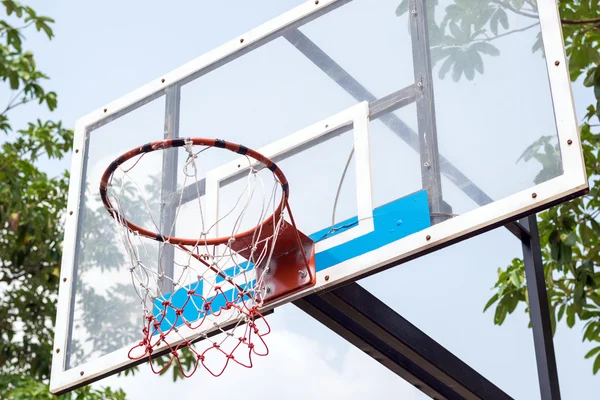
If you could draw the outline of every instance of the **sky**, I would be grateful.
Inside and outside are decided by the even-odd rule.
[[[33,8],[56,19],[55,38],[50,44],[39,35],[28,33],[27,46],[34,51],[38,64],[51,78],[47,87],[59,92],[58,111],[41,115],[72,125],[80,117],[295,6],[300,0],[265,0],[258,4],[237,0],[228,4],[145,1],[70,2],[61,0],[47,2],[31,1]],[[482,313],[496,279],[497,270],[521,255],[520,243],[506,230],[501,228],[358,282],[514,398],[539,399],[531,330],[522,306],[501,327],[493,326],[493,312]],[[486,62],[486,74],[471,84],[452,85],[448,79],[435,78],[441,151],[494,197],[500,197],[528,186],[536,171],[531,165],[515,164],[523,145],[548,131],[549,99],[539,56],[530,55],[535,31],[515,41],[497,45],[508,55]],[[144,365],[135,377],[110,377],[94,385],[122,387],[132,399],[176,393],[214,395],[225,399],[243,397],[326,398],[337,396],[350,399],[393,395],[404,400],[425,398],[420,392],[293,306],[289,305],[279,309],[269,319],[275,332],[270,337],[271,354],[250,370],[234,368],[218,380],[202,373],[187,381],[172,382],[170,377],[154,377]],[[254,146],[264,144],[281,131],[292,132],[355,103],[326,86],[330,85],[279,41],[257,56],[191,85],[182,94],[182,130],[222,131],[225,127],[232,140],[260,128],[262,134],[249,138]],[[379,97],[412,83],[411,56],[407,25],[393,15],[395,1],[381,0],[373,10],[388,8],[390,17],[378,25],[372,14],[340,9],[337,17],[350,23],[335,25],[335,15],[306,27],[306,34],[321,35],[320,46]],[[563,398],[585,398],[597,385],[589,360],[582,359],[590,346],[581,343],[582,323],[569,330],[563,323],[554,337]],[[373,132],[380,136],[373,147],[380,150],[375,171],[394,168],[403,172],[402,184],[389,191],[383,181],[374,193],[380,204],[419,188],[419,170],[414,168],[415,155],[384,134],[384,127],[374,124]],[[125,138],[123,130],[133,131],[120,146],[145,142],[150,132],[162,130],[162,117],[155,117],[162,104],[140,112],[122,127],[107,133],[107,138]],[[592,100],[591,91],[574,83],[576,109],[580,118]],[[476,206],[446,184],[448,196],[456,211],[465,212]],[[59,161],[44,161],[41,166],[53,175],[71,167],[69,157]],[[101,139],[94,149],[99,153],[98,166],[109,160],[113,141]],[[276,112],[283,102],[303,109],[291,118]],[[23,106],[10,117],[16,123],[26,123],[32,111]],[[412,127],[417,126],[413,107],[396,112]],[[363,34],[354,28],[361,18],[379,29]],[[403,39],[378,42],[376,32],[400,33]],[[526,60],[515,73],[510,55]],[[322,89],[326,97],[310,100],[310,90]],[[477,95],[493,92],[497,97],[483,103]],[[304,93],[305,97],[279,97],[283,87],[286,93]],[[265,125],[264,110],[268,108],[273,116]],[[477,107],[475,114],[460,114],[469,107]],[[515,97],[514,88],[528,88]],[[455,145],[467,140],[473,147]],[[388,51],[394,42],[398,53]],[[224,99],[228,100],[226,114],[223,110]]]

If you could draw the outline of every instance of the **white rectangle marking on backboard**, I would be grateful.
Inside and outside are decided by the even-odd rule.
[[[373,203],[369,138],[369,106],[367,101],[355,105],[328,118],[274,142],[257,150],[262,155],[271,159],[284,156],[297,148],[345,126],[353,125],[353,132],[354,154],[356,165],[356,194],[358,209],[358,225],[316,243],[316,252],[321,252],[366,234],[374,230],[373,213]],[[209,172],[206,179],[206,192],[208,209],[218,217],[218,194],[220,187],[220,182],[245,172],[259,163],[253,159],[248,165],[246,157],[242,157]],[[243,169],[239,165],[247,165]],[[313,232],[303,232],[308,235]]]

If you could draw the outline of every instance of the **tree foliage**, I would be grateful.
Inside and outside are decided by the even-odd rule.
[[[51,178],[38,167],[40,158],[61,159],[72,146],[73,132],[63,127],[60,121],[36,119],[22,127],[13,126],[10,119],[12,111],[18,107],[45,107],[52,112],[57,106],[57,94],[43,88],[48,76],[38,69],[33,54],[24,48],[25,33],[34,31],[53,39],[52,18],[39,15],[30,7],[13,0],[2,0],[0,10],[0,79],[3,93],[9,93],[6,106],[0,109],[0,134],[2,138],[0,158],[0,392],[5,399],[51,399],[47,386],[50,372],[53,336],[53,321],[56,311],[56,294],[58,289],[62,234],[62,223],[66,202],[68,174]],[[107,388],[103,390],[84,388],[64,397],[70,399],[124,399],[125,393]]]
[[[585,196],[549,209],[538,216],[546,281],[554,327],[563,320],[568,327],[582,326],[582,342],[590,342],[592,347],[585,357],[593,359],[592,366],[594,374],[600,370],[600,136],[599,128],[600,106],[600,6],[597,0],[562,0],[558,2],[562,22],[570,75],[573,82],[583,76],[583,84],[593,90],[595,102],[589,106],[580,126],[580,134],[591,191]],[[500,51],[494,44],[497,39],[529,30],[539,25],[536,0],[455,0],[441,11],[436,3],[429,3],[429,15],[437,15],[429,19],[433,61],[439,66],[438,75],[443,78],[450,73],[454,82],[463,79],[474,80],[478,74],[484,74],[485,59],[499,55]],[[484,311],[495,305],[494,323],[499,325],[522,304],[528,305],[523,259],[516,258],[506,267],[498,269],[498,278],[494,288],[495,293],[484,307]],[[543,182],[560,172],[560,151],[550,136],[544,136],[527,148],[518,162],[538,162],[541,169],[534,182]],[[531,24],[517,27],[510,26],[511,15],[531,20]],[[531,42],[531,50],[543,56],[542,36],[538,35],[536,41]],[[408,0],[404,0],[397,8],[398,15],[408,12]]]
[[[569,328],[579,325],[582,329],[582,342],[590,342],[592,347],[585,357],[593,358],[592,367],[594,374],[600,370],[600,183],[600,133],[598,129],[600,104],[600,6],[596,0],[574,1],[559,1],[571,79],[575,80],[583,76],[585,86],[593,89],[596,102],[589,106],[580,127],[580,134],[590,186],[589,194],[539,214],[539,225],[547,288],[554,330],[557,323],[564,321]],[[509,267],[498,270],[498,279],[495,286],[496,292],[486,307],[496,303],[494,323],[501,325],[507,314],[512,313],[520,302],[527,304],[523,261],[515,258]],[[541,146],[529,150],[531,155],[541,161],[549,151]],[[542,164],[543,170],[547,169],[547,165]]]

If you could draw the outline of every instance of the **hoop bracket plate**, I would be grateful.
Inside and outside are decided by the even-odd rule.
[[[314,241],[297,229],[291,224],[283,220],[280,229],[269,264],[257,266],[257,276],[264,276],[264,284],[265,292],[263,300],[263,306],[301,291],[316,284],[315,250]],[[241,240],[236,242],[230,247],[244,258],[250,257],[250,248]],[[261,236],[271,235],[272,224],[264,224]],[[262,240],[257,242],[264,243]]]
[[[270,261],[268,274],[265,275],[265,288],[266,294],[263,302],[267,304],[288,296],[312,286],[316,285],[316,275],[314,243],[309,237],[298,231],[291,225],[286,222],[277,240],[275,247],[275,251],[282,250],[281,254],[274,254]],[[302,245],[303,251],[300,250]]]

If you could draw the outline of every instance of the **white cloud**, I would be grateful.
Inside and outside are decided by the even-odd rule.
[[[271,353],[266,357],[256,357],[254,369],[247,369],[232,364],[225,374],[216,379],[203,370],[199,370],[192,378],[174,383],[170,376],[154,376],[147,365],[142,365],[139,372],[133,377],[113,377],[100,382],[96,386],[110,385],[123,388],[131,399],[167,398],[174,396],[185,399],[194,395],[212,399],[259,400],[275,398],[293,400],[342,398],[347,399],[381,398],[392,396],[397,399],[409,400],[427,398],[422,393],[359,350],[347,344],[343,353],[327,345],[287,330],[281,330],[270,333],[268,342]]]

